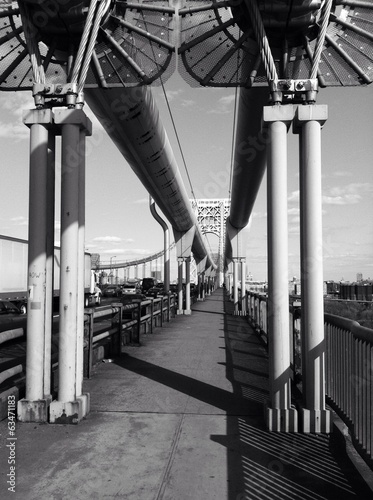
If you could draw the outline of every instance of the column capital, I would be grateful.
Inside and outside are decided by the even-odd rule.
[[[23,122],[26,126],[30,127],[35,124],[45,125],[48,130],[54,126],[54,114],[52,110],[46,108],[44,109],[31,109],[23,111]]]
[[[312,104],[310,105],[299,105],[296,110],[295,117],[293,124],[293,134],[299,134],[304,123],[311,121],[315,121],[319,122],[322,127],[328,119],[328,105],[320,105]]]
[[[293,120],[295,115],[296,110],[296,106],[291,104],[282,105],[263,106],[263,114],[262,123],[264,128],[268,127],[268,124],[276,122],[282,122],[289,126]]]
[[[80,129],[85,132],[86,136],[92,136],[92,123],[83,110],[79,109],[56,109],[55,112],[55,118],[54,120],[56,125],[62,125],[66,124],[79,125]]]

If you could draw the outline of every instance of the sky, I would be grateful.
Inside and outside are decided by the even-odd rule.
[[[318,104],[328,104],[329,117],[322,131],[323,235],[324,280],[356,280],[356,273],[362,273],[364,278],[373,278],[373,85],[366,87],[321,89],[318,96]],[[148,193],[86,105],[84,109],[93,122],[93,136],[87,139],[86,184],[86,251],[100,254],[101,261],[121,261],[144,257],[163,249],[163,230],[150,214]],[[164,83],[195,198],[228,198],[231,159],[235,89],[191,88],[177,73]],[[29,130],[22,122],[22,110],[34,107],[31,92],[0,92],[0,146],[2,154],[0,193],[0,234],[28,239],[28,204]],[[255,204],[247,240],[247,271],[256,280],[267,280],[267,253],[266,182],[264,178]],[[288,139],[289,279],[299,276],[299,205],[298,138],[289,131]],[[167,108],[162,86],[154,86],[152,90],[189,195],[193,198],[188,178]],[[176,278],[176,257],[172,254],[171,280]],[[208,244],[213,252],[217,247],[217,237],[208,237]],[[55,241],[59,241],[59,224],[57,219]],[[57,161],[57,178],[61,167]]]

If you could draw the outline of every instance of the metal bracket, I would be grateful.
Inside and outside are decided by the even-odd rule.
[[[302,102],[310,103],[315,102],[318,91],[318,79],[301,79],[297,80],[287,79],[281,79],[276,81],[272,80],[269,82],[272,99],[272,103],[304,103]]]
[[[40,109],[47,107],[66,106],[69,108],[75,108],[77,103],[78,93],[78,83],[70,83],[66,84],[33,84],[33,95],[36,108]]]

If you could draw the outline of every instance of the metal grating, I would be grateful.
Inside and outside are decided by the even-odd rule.
[[[108,87],[136,86],[146,84],[159,83],[160,76],[165,81],[175,70],[174,43],[174,10],[168,1],[150,0],[146,1],[134,0],[130,2],[118,0],[113,3],[102,24],[98,34],[93,57],[86,79],[86,87],[91,88],[99,86]],[[17,3],[11,0],[3,0],[0,4],[0,89],[5,90],[28,90],[32,88],[33,80],[30,62]],[[80,39],[76,26],[72,28],[66,26],[66,32],[61,31],[61,25],[58,25],[58,33],[53,36],[47,30],[37,30],[37,39],[46,75],[46,83],[51,84],[56,83],[63,84],[68,82],[68,52],[63,45],[65,38],[73,48],[73,54],[77,52]],[[89,0],[84,0],[80,5],[89,6]],[[26,0],[27,5],[34,4]],[[75,2],[71,2],[73,9]],[[53,17],[50,22],[55,22]]]
[[[180,34],[178,48],[180,73],[189,84],[196,86],[240,86],[249,87],[266,83],[266,78],[263,66],[258,64],[259,50],[253,31],[250,17],[245,5],[245,0],[184,0],[179,12],[180,20]],[[373,79],[373,0],[358,2],[351,0],[336,1],[333,5],[321,58],[319,80],[320,86],[353,86],[370,83]],[[320,15],[324,2],[307,0],[291,3],[285,0],[278,0],[274,2],[258,2],[259,7],[280,79],[303,79],[310,78],[314,49],[321,22]],[[306,17],[299,17],[299,12],[286,10],[291,4],[303,9],[302,16],[306,11]],[[285,58],[284,46],[288,48],[289,57]],[[273,15],[271,8],[280,10]],[[299,26],[304,20],[304,25],[301,30]]]

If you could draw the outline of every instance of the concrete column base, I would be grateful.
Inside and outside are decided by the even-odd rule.
[[[57,424],[77,424],[89,413],[90,407],[90,397],[89,392],[80,396],[74,401],[70,402],[66,402],[54,401],[50,404],[50,418],[49,422]]]
[[[183,315],[184,313],[184,311],[182,310],[178,310],[180,309],[176,310],[176,314],[179,315]]]
[[[33,401],[24,399],[19,400],[17,404],[17,417],[18,421],[23,422],[29,422],[44,423],[48,422],[48,410],[52,401],[52,396],[48,396],[47,398]]]
[[[266,406],[266,424],[269,431],[280,432],[298,432],[298,413],[295,408],[285,409],[273,409]]]
[[[184,315],[191,315],[192,313],[191,309],[187,309],[183,311],[184,313]]]
[[[303,426],[303,433],[330,433],[332,424],[331,419],[331,412],[328,410],[312,410],[301,408],[301,415]]]

